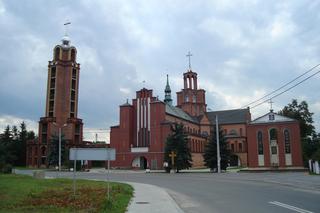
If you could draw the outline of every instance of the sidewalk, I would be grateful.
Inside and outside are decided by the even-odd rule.
[[[151,213],[149,212],[156,213],[183,213],[183,212],[170,195],[163,189],[159,187],[147,184],[138,183],[130,182],[126,182],[134,187],[134,196],[131,201],[128,208],[128,213]]]

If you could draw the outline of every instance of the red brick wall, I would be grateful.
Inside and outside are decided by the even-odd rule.
[[[290,139],[292,159],[292,167],[299,167],[303,166],[300,136],[299,123],[297,122],[287,122],[283,123],[279,123],[257,124],[252,124],[248,125],[247,130],[248,144],[248,167],[258,167],[258,152],[257,135],[258,131],[262,131],[263,137],[264,159],[265,167],[270,167],[270,157],[269,134],[269,129],[273,128],[277,128],[277,135],[279,159],[279,167],[286,167],[285,162],[284,137],[283,133],[285,129],[288,129],[290,133]]]

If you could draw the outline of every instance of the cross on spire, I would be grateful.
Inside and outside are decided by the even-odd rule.
[[[189,58],[189,70],[191,70],[191,56],[193,56],[190,51],[189,51],[187,55],[185,56]]]
[[[272,105],[274,103],[271,98],[270,100],[269,98],[269,102],[268,102],[270,105],[270,111],[272,111],[273,110]]]
[[[72,23],[67,20],[64,24],[65,28],[65,36],[69,35],[68,34],[68,25],[69,25]]]

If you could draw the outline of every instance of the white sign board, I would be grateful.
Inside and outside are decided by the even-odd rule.
[[[100,161],[115,160],[115,153],[116,153],[114,148],[70,148],[69,156],[69,160],[95,160]]]

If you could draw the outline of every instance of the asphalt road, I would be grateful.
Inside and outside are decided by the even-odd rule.
[[[308,184],[309,177],[298,178],[295,183],[295,174],[268,174],[267,180],[265,174],[239,174],[225,173],[221,174],[203,173],[187,173],[175,174],[157,173],[111,172],[109,178],[113,181],[125,181],[152,184],[165,188],[183,210],[188,213],[191,212],[208,213],[212,212],[243,213],[255,212],[260,213],[280,212],[282,213],[299,212],[301,213],[320,212],[320,176],[311,177],[315,184]],[[107,180],[106,174],[98,173],[77,173],[77,178],[94,179]],[[72,177],[72,173],[61,173],[59,177]],[[56,173],[53,172],[46,175],[57,177]],[[292,184],[286,185],[287,180]]]

